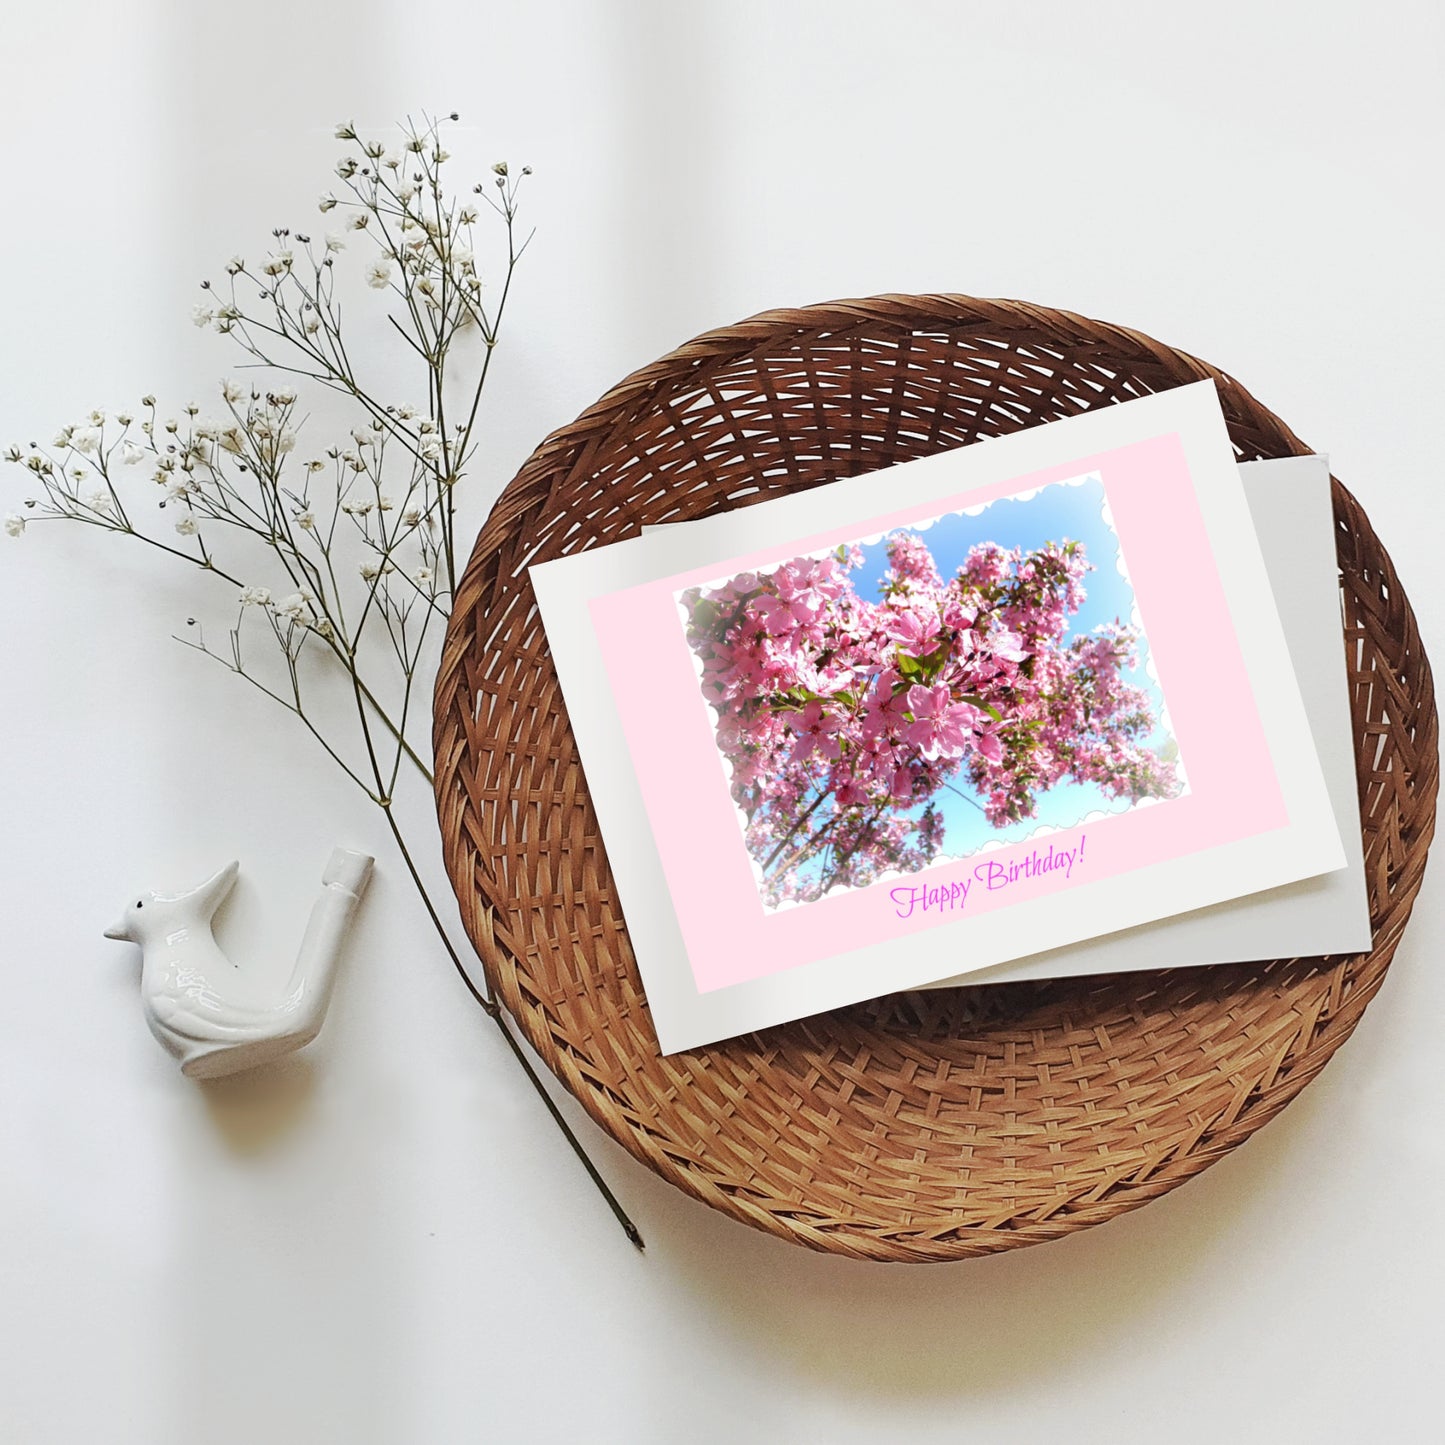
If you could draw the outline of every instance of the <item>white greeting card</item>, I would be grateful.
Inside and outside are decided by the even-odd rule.
[[[531,575],[662,1049],[674,1051],[868,997],[1004,962],[1341,868],[1345,860],[1212,382],[1201,383],[538,566]]]

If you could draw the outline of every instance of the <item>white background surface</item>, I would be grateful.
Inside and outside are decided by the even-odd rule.
[[[747,1230],[674,1193],[582,1123],[651,1245],[645,1258],[628,1246],[440,956],[369,806],[267,702],[167,639],[180,618],[228,603],[114,540],[55,529],[0,550],[4,779],[0,1041],[0,1437],[21,1442],[899,1440],[1333,1441],[1422,1439],[1437,1418],[1445,1146],[1437,1101],[1442,882],[1431,874],[1383,991],[1340,1056],[1279,1120],[1198,1181],[1133,1216],[1057,1244],[976,1263],[907,1270],[815,1257]],[[942,289],[1027,298],[1130,324],[1228,368],[1335,464],[1390,547],[1432,648],[1445,639],[1438,544],[1441,269],[1442,16],[1435,5],[1114,5],[734,4],[150,3],[18,5],[3,6],[8,197],[0,237],[0,442],[43,437],[95,405],[121,406],[149,388],[183,402],[231,367],[225,343],[188,326],[195,281],[236,249],[258,253],[272,224],[312,224],[343,115],[375,128],[422,106],[463,112],[458,162],[531,161],[538,230],[491,402],[491,443],[467,530],[537,441],[629,371],[700,330],[772,306],[881,291]],[[300,1060],[261,1079],[201,1089],[183,1081],[143,1028],[130,958],[98,933],[131,889],[244,859],[225,937],[241,957],[293,948],[326,847],[367,846],[383,863],[323,1037]],[[0,472],[7,510],[23,483]]]

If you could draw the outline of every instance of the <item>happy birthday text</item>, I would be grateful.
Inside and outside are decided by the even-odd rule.
[[[899,919],[906,919],[917,913],[962,911],[972,890],[980,884],[985,892],[995,892],[1032,879],[1052,877],[1070,881],[1075,866],[1083,861],[1087,835],[1081,835],[1077,847],[1065,848],[1051,843],[1005,862],[990,860],[977,863],[970,876],[951,882],[894,887],[889,892]]]

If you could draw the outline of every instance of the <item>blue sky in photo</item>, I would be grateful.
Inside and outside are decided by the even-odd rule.
[[[1027,552],[1048,542],[1081,542],[1094,569],[1085,576],[1086,601],[1070,620],[1062,641],[1090,632],[1098,625],[1116,620],[1129,624],[1134,603],[1133,588],[1118,571],[1119,539],[1102,517],[1103,483],[1093,479],[1078,485],[1051,484],[1026,501],[1002,499],[975,516],[950,515],[921,531],[944,578],[957,570],[971,548],[985,541]],[[1019,842],[1041,826],[1070,827],[1092,811],[1126,811],[1127,801],[1108,797],[1095,785],[1066,782],[1038,795],[1036,817],[1003,829],[994,829],[984,816],[962,772],[953,782],[967,797],[943,788],[934,800],[945,821],[944,856],[968,855],[990,840]],[[863,547],[864,565],[852,574],[858,595],[873,600],[888,566],[884,541]],[[1147,691],[1157,717],[1162,712],[1162,696],[1142,665],[1146,646],[1140,645],[1140,665],[1124,673],[1127,681]],[[1158,726],[1146,741],[1155,749],[1167,741],[1168,734]]]

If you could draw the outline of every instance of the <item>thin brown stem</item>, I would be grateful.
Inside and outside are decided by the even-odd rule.
[[[355,199],[357,231],[373,236],[385,256],[368,279],[400,299],[390,322],[424,367],[428,414],[422,421],[409,405],[384,405],[359,376],[343,337],[330,239],[319,254],[308,237],[279,228],[267,263],[253,272],[239,259],[228,265],[229,298],[211,291],[216,328],[240,347],[248,362],[284,377],[302,377],[352,398],[370,427],[330,450],[335,488],[329,519],[312,511],[310,476],[326,463],[309,461],[298,496],[283,468],[302,424],[294,387],[223,388],[229,425],[179,422],[158,422],[154,396],[143,398],[145,451],[155,458],[154,478],[199,522],[245,535],[268,549],[299,597],[272,604],[267,589],[249,586],[218,563],[201,532],[186,524],[196,552],[163,542],[135,525],[113,476],[111,458],[128,440],[129,419],[107,447],[103,431],[71,447],[72,428],[57,442],[71,471],[37,446],[9,456],[32,470],[47,499],[40,513],[120,532],[219,577],[260,609],[285,664],[285,686],[252,672],[244,645],[255,625],[242,604],[228,630],[229,654],[208,647],[200,630],[184,643],[225,665],[302,722],[344,774],[382,808],[399,851],[454,969],[501,1035],[633,1244],[643,1247],[640,1236],[586,1153],[512,1031],[489,982],[479,990],[452,944],[397,823],[393,804],[404,757],[431,786],[433,771],[405,734],[421,692],[419,671],[434,613],[446,619],[456,583],[455,489],[474,450],[478,409],[517,260],[515,184],[502,188],[508,262],[495,317],[490,320],[476,295],[475,262],[459,253],[460,225],[471,226],[443,196],[437,123],[406,128],[412,176],[376,161],[377,146],[337,167]],[[343,745],[323,734],[310,714],[312,680],[299,660],[312,638],[324,643],[349,680],[360,738]],[[475,320],[486,346],[470,390],[457,393],[465,424],[450,429],[447,414],[450,350],[461,328]],[[367,592],[350,617],[338,574],[346,575],[338,527],[343,509],[357,525]],[[386,521],[394,500],[383,493],[383,449],[394,441],[408,460],[400,526]],[[105,489],[86,501],[72,484],[93,474]],[[378,683],[369,659],[380,649],[389,681]],[[409,222],[431,211],[421,239]],[[351,492],[369,485],[371,496],[358,506]],[[412,180],[425,187],[414,209]],[[361,144],[349,127],[341,137]],[[300,244],[310,272],[292,247]]]
[[[489,979],[485,993],[476,986],[450,939],[415,864],[389,803],[381,805],[395,842],[437,934],[460,979],[473,999],[496,1024],[512,1053],[576,1156],[601,1194],[629,1240],[640,1250],[646,1249],[643,1237],[592,1161],[507,1025],[503,1008],[496,999]]]

